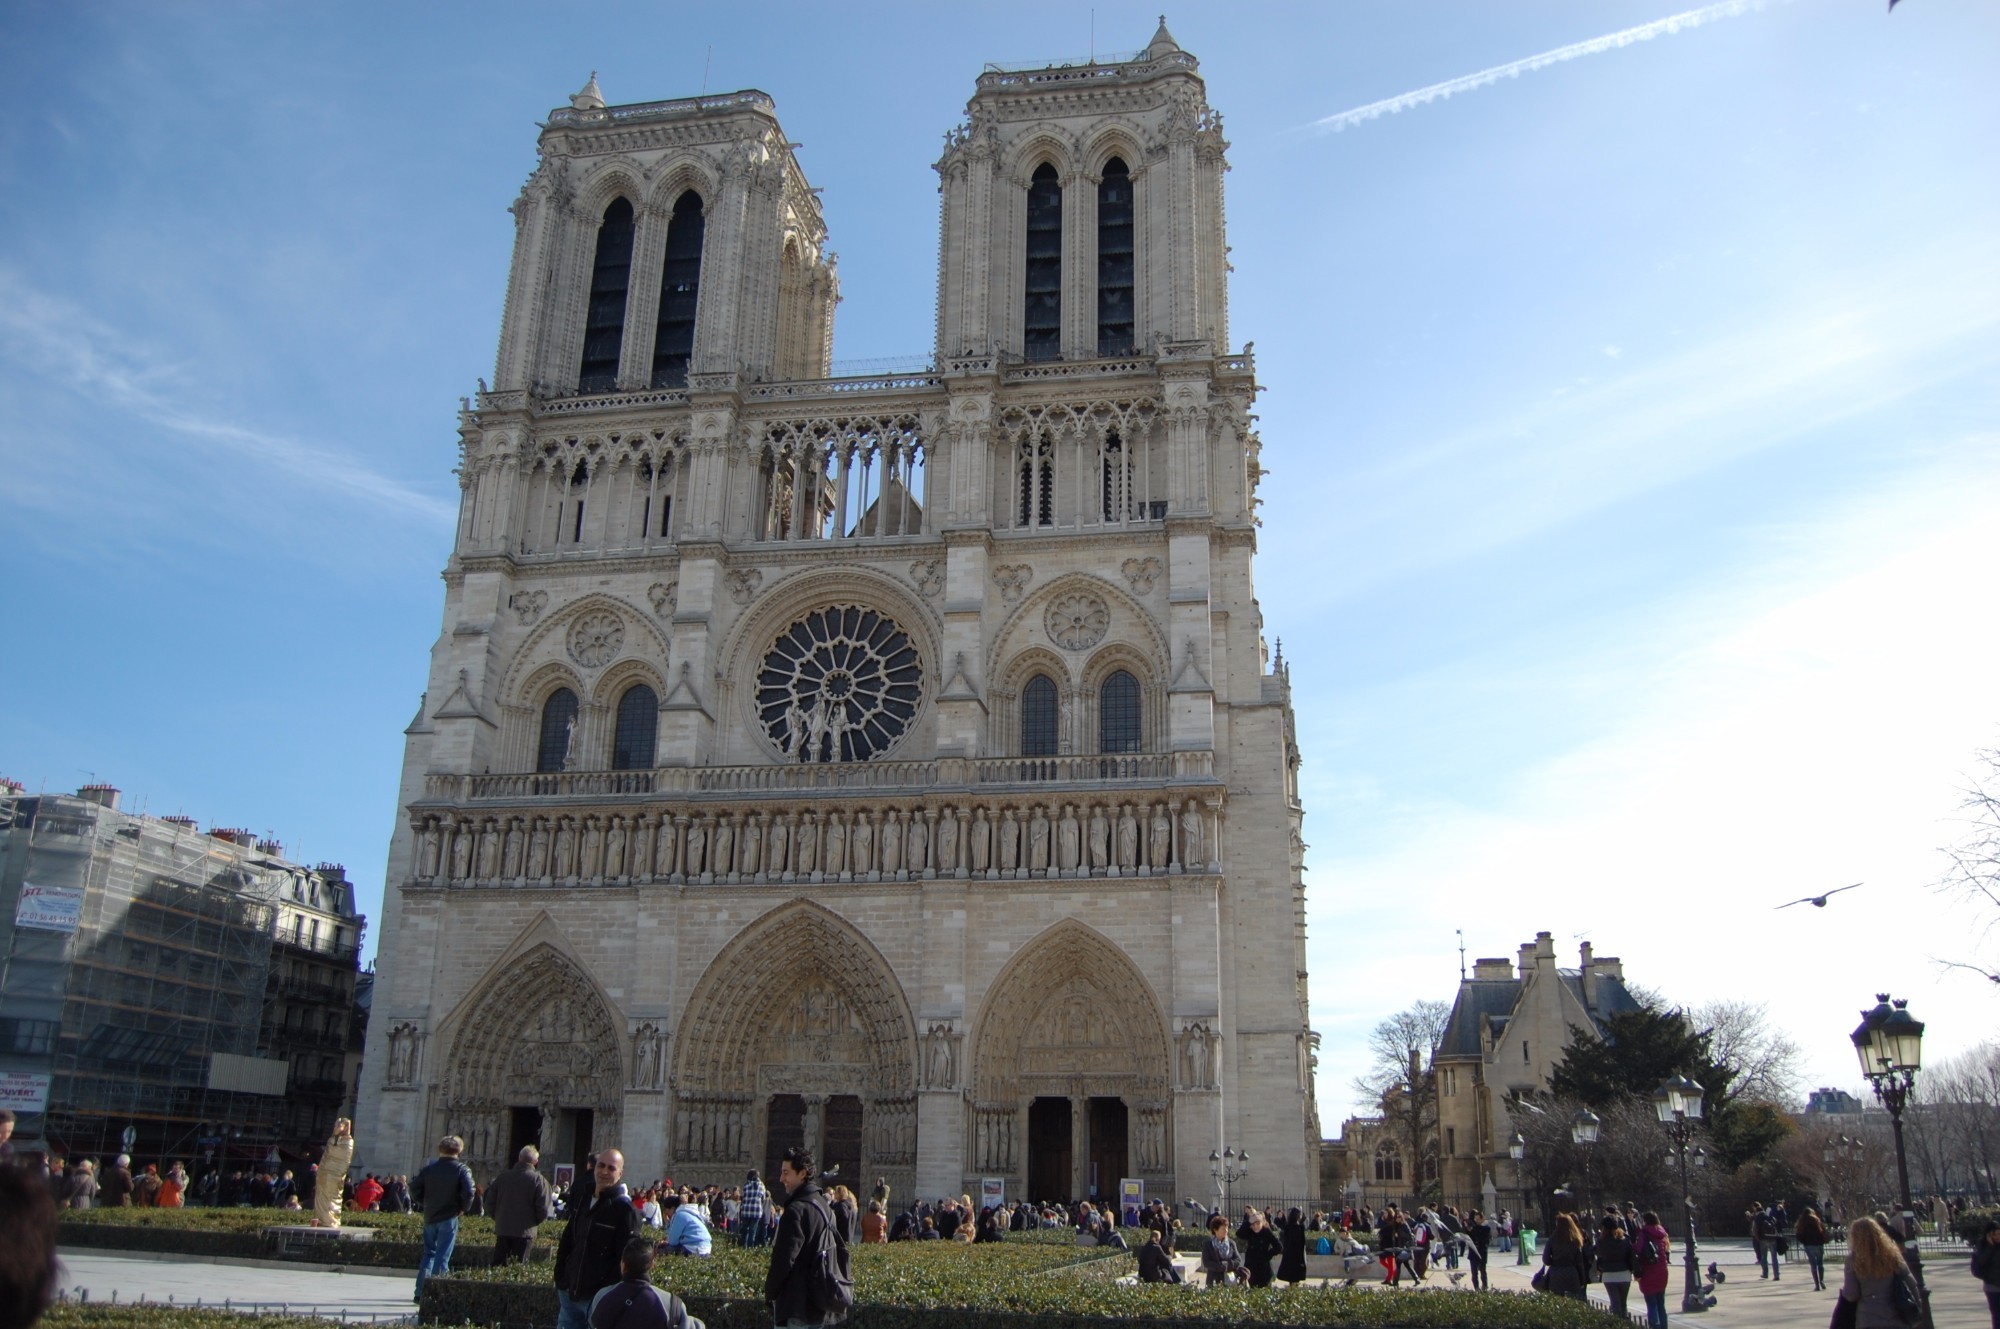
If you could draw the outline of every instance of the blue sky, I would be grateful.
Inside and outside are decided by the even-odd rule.
[[[1257,343],[1267,487],[1259,587],[1268,627],[1292,662],[1306,765],[1314,1001],[1328,1129],[1346,1112],[1362,1034],[1389,1010],[1451,990],[1460,928],[1470,954],[1507,954],[1539,929],[1624,957],[1629,975],[1682,1001],[1750,996],[1806,1047],[1815,1082],[1852,1082],[1846,1033],[1878,984],[1910,996],[1945,1052],[1994,1027],[1992,987],[1935,965],[1976,946],[1976,919],[1926,891],[1977,750],[2000,742],[1992,568],[2000,561],[2000,171],[1999,9],[1945,0],[1797,0],[1758,7],[1615,3],[1245,5],[1170,13],[1228,124],[1233,339]],[[1085,6],[51,4],[0,9],[0,402],[12,702],[0,716],[0,771],[51,790],[105,778],[134,806],[271,832],[303,857],[341,861],[378,900],[401,746],[437,628],[452,509],[456,400],[491,370],[516,189],[532,168],[535,122],[595,70],[613,102],[753,86],[770,92],[824,201],[843,280],[836,359],[922,355],[932,332],[938,150],[984,61],[1062,60],[1144,45],[1157,8]],[[1697,20],[1330,131],[1327,117],[1699,9]],[[1823,911],[1770,906],[1856,879],[1869,883]]]

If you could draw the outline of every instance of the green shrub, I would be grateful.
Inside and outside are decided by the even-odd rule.
[[[156,1305],[62,1304],[52,1307],[40,1322],[41,1329],[298,1329],[328,1325],[336,1321],[286,1316],[250,1315],[213,1308],[187,1308]]]
[[[1979,1242],[1983,1228],[1988,1221],[2000,1221],[2000,1206],[1980,1208],[1969,1208],[1951,1223],[1952,1231],[1968,1245],[1975,1245]]]
[[[374,1230],[373,1241],[327,1243],[324,1250],[309,1249],[287,1255],[273,1249],[263,1235],[265,1228],[304,1225],[285,1221],[297,1215],[270,1209],[164,1209],[108,1208],[62,1213],[59,1229],[60,1247],[138,1251],[212,1258],[272,1258],[363,1267],[415,1270],[421,1257],[421,1217],[412,1215],[361,1214],[344,1226]],[[453,1264],[470,1269],[489,1265],[493,1251],[493,1225],[490,1219],[462,1219]],[[548,1260],[563,1226],[557,1222],[544,1225],[529,1260]]]

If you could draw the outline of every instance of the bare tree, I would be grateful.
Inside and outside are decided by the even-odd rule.
[[[1941,961],[1946,967],[1968,969],[2000,985],[2000,967],[1977,952],[2000,926],[2000,749],[1986,749],[1977,754],[1985,775],[1972,780],[1961,801],[1961,820],[1967,831],[1959,842],[1943,849],[1950,866],[1937,884],[1939,890],[1965,898],[1980,916],[1971,953],[1962,959]]]
[[[1420,1000],[1378,1024],[1369,1036],[1370,1065],[1352,1084],[1363,1105],[1379,1111],[1408,1168],[1407,1179],[1415,1196],[1427,1197],[1438,1189],[1438,1132],[1439,1108],[1434,1060],[1450,1018],[1451,1006],[1441,1001]]]
[[[1741,1000],[1722,999],[1696,1006],[1688,1018],[1694,1027],[1708,1032],[1710,1054],[1716,1062],[1737,1071],[1730,1093],[1738,1101],[1763,1103],[1791,1110],[1798,1101],[1803,1055],[1797,1043],[1771,1022],[1767,1005]]]

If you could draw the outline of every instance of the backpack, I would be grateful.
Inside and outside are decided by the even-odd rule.
[[[1654,1239],[1649,1234],[1642,1231],[1637,1241],[1633,1243],[1635,1269],[1643,1271],[1661,1258]]]
[[[828,1204],[823,1200],[816,1206],[824,1221],[815,1249],[807,1258],[807,1272],[810,1303],[813,1309],[835,1321],[843,1320],[855,1304],[849,1253],[839,1231],[839,1226]]]
[[[1914,1326],[1922,1319],[1922,1301],[1913,1277],[1906,1271],[1901,1271],[1891,1280],[1891,1296],[1892,1308],[1902,1324]]]

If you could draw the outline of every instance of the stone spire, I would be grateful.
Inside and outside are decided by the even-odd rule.
[[[597,80],[597,72],[593,70],[586,85],[570,98],[572,109],[583,110],[605,109],[606,103]]]
[[[1144,53],[1144,57],[1149,61],[1182,50],[1168,29],[1164,15],[1161,14],[1156,32]]]

